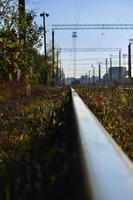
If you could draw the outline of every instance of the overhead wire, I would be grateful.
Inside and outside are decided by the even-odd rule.
[[[75,11],[74,20],[74,24],[76,24],[77,16],[78,9],[77,4],[77,0],[75,0]]]
[[[33,1],[35,0],[27,0],[25,1],[29,4],[32,4],[37,5],[41,3],[41,0],[39,0],[35,2]]]
[[[73,62],[72,60],[73,64],[73,77],[75,75],[76,77],[76,70],[77,72],[76,67],[76,42],[77,32],[75,29],[75,33],[74,31],[72,35],[73,43],[72,47],[73,51]],[[75,5],[75,23],[76,25],[77,15],[80,16],[78,15],[80,10],[80,8],[78,11],[76,4]],[[76,0],[75,3],[77,2]],[[80,0],[82,1],[84,0]],[[81,7],[81,4],[80,5]]]
[[[77,25],[79,22],[80,18],[83,5],[84,0],[81,0],[80,2],[79,9],[77,17]]]
[[[132,6],[133,5],[133,1],[131,1],[126,8],[122,13],[117,20],[118,22],[121,18],[122,20],[122,18],[128,11]],[[82,9],[83,5],[83,0],[81,0],[80,3],[80,4],[77,16],[77,22],[76,20],[77,23],[75,24],[78,24],[80,19]],[[105,34],[105,31],[101,33],[100,42],[99,40],[100,45],[99,43],[100,47]],[[76,17],[76,14],[75,15]]]
[[[116,21],[120,21],[120,20],[127,12],[133,5],[133,1],[131,1],[129,5],[128,3],[128,5],[121,15],[120,15]]]
[[[116,22],[117,24],[128,11],[133,5],[133,1],[131,1],[122,13],[116,20]],[[101,46],[101,42],[104,37],[105,33],[105,31],[101,33],[101,37],[99,41],[99,45]]]
[[[83,3],[84,5],[85,0],[81,0],[77,2],[79,3],[78,6],[79,4],[77,11],[76,9],[77,12],[75,16],[75,24],[79,24],[81,14],[83,7]],[[76,31],[77,33],[77,30]],[[76,59],[77,61],[77,58]],[[76,68],[76,70],[77,70],[77,69]]]
[[[117,22],[121,20],[119,19],[123,19],[122,18],[133,5],[133,1],[131,1],[126,8],[118,18],[116,21],[117,21]],[[101,37],[99,41],[99,46],[101,46],[101,42],[104,37],[105,33],[105,31],[101,33]]]
[[[122,20],[123,17],[127,14],[129,10],[133,5],[133,0],[132,0],[124,10],[120,16],[119,14],[119,16],[116,20],[116,22],[120,22],[118,21]],[[123,49],[125,46],[122,46]]]

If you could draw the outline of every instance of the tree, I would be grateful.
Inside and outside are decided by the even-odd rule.
[[[37,51],[41,44],[40,36],[42,31],[39,27],[34,21],[35,17],[35,12],[31,11],[26,12],[25,28],[26,32],[26,45],[22,39],[20,42],[20,30],[23,25],[20,21],[19,18],[18,6],[16,1],[12,0],[2,0],[2,2],[0,2],[0,17],[1,21],[0,28],[0,77],[1,79],[18,81],[27,82],[31,82],[33,77],[34,77],[33,73],[36,63],[34,58],[36,53],[37,56]],[[24,29],[21,30],[24,31]]]

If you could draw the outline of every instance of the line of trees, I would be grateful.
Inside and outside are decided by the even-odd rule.
[[[44,55],[39,54],[39,49],[42,45],[41,38],[43,29],[36,24],[35,19],[36,16],[34,11],[26,11],[23,20],[20,20],[19,6],[17,0],[2,0],[0,3],[0,80],[20,82],[28,87],[34,82],[39,81],[45,83],[46,81],[46,73],[48,73],[49,80],[51,80],[53,69],[52,58],[51,60],[52,55],[51,54],[52,50],[50,48],[48,51],[48,55],[47,60],[44,59]]]

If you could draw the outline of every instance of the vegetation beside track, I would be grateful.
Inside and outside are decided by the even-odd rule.
[[[73,168],[72,162],[74,162],[76,153],[75,152],[74,141],[71,126],[71,113],[70,115],[71,105],[70,96],[68,95],[69,91],[60,89],[46,89],[35,92],[29,97],[22,97],[15,100],[9,101],[0,105],[0,178],[0,199],[5,200],[15,199],[20,200],[49,199],[47,200],[56,199],[60,200],[67,199],[74,199],[74,179],[74,175],[76,168]]]
[[[133,90],[126,90],[124,89],[120,86],[117,87],[107,88],[90,87],[90,88],[86,87],[82,87],[76,88],[77,91],[84,101],[88,106],[92,112],[93,112],[103,125],[105,128],[129,157],[132,161],[133,159]]]

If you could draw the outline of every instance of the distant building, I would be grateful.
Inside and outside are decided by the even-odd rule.
[[[71,82],[75,79],[71,77],[67,77],[69,78],[65,78],[65,85],[71,85]]]
[[[82,75],[80,79],[80,84],[85,85],[83,84],[87,84],[88,80],[87,79],[87,75]]]
[[[103,80],[108,81],[118,80],[120,75],[119,76],[120,70],[119,72],[120,68],[118,67],[113,67],[109,68],[109,73],[108,73],[103,76]],[[126,69],[126,67],[121,67],[121,76],[122,80],[124,77],[125,79],[128,73]]]
[[[108,81],[110,81],[110,75],[111,74],[107,73],[103,75],[103,80],[107,82]]]
[[[91,78],[89,79],[90,78],[86,75],[82,76],[81,76],[80,80],[80,84],[83,85],[89,84],[93,84],[97,83],[97,82],[99,78],[96,76],[89,77]]]
[[[76,85],[80,84],[80,79],[71,77],[67,77],[69,78],[65,78],[65,85]]]
[[[72,81],[71,84],[72,85],[77,86],[75,85],[80,85],[80,81],[77,79],[76,79]]]

